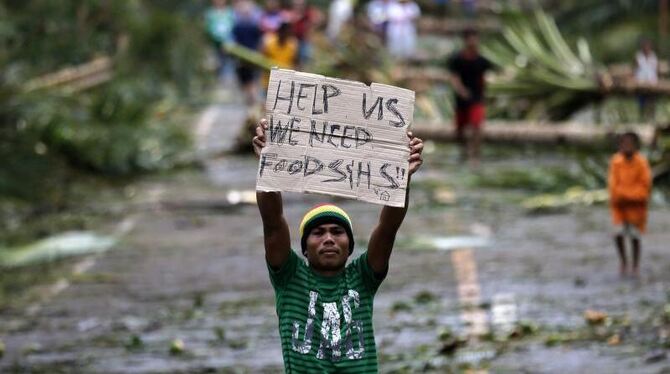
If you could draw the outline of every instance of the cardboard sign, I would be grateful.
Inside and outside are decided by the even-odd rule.
[[[413,119],[415,93],[411,90],[375,83],[369,86],[364,83],[281,69],[273,69],[271,73],[266,104],[268,127],[266,134],[266,143],[259,161],[256,189],[260,191],[286,191],[318,193],[350,198],[378,204],[404,207],[408,175],[409,139],[406,134]]]

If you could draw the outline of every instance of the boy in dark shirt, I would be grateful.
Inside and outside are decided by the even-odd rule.
[[[455,120],[457,140],[461,146],[463,159],[468,158],[473,165],[477,166],[479,162],[481,137],[481,128],[485,119],[485,108],[484,103],[485,85],[484,74],[493,68],[493,64],[487,59],[479,54],[479,39],[477,31],[468,28],[463,34],[464,48],[449,59],[448,66],[452,87],[456,94],[456,111]],[[468,128],[472,134],[466,137]]]

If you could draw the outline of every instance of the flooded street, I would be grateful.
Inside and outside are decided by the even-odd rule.
[[[409,213],[399,233],[387,277],[376,295],[374,322],[381,372],[449,372],[470,369],[494,372],[562,373],[566,372],[653,373],[670,371],[670,360],[654,352],[669,340],[662,318],[663,308],[670,303],[670,210],[657,204],[650,211],[648,234],[644,236],[640,280],[619,278],[607,205],[579,206],[551,214],[531,215],[520,204],[534,193],[519,189],[485,187],[473,182],[473,172],[457,163],[456,147],[439,145],[426,155],[426,162],[413,182]],[[0,372],[81,373],[275,373],[283,370],[273,295],[264,260],[263,239],[257,207],[244,199],[254,189],[257,161],[253,156],[227,155],[207,160],[201,170],[188,170],[170,175],[150,177],[135,185],[137,192],[127,203],[153,207],[128,213],[124,224],[132,226],[114,249],[79,260],[79,270],[66,283],[40,300],[2,310],[0,336],[6,347],[0,362]],[[208,110],[193,127],[202,152],[229,149],[245,114],[238,105],[222,104]],[[506,169],[567,167],[575,161],[568,156],[536,150],[502,151],[488,149],[479,175]],[[348,200],[336,201],[352,217],[357,246],[354,256],[363,252],[380,207]],[[295,248],[299,247],[297,228],[304,211],[329,197],[285,193],[283,201]],[[588,325],[583,314],[589,309],[606,313],[605,322]],[[105,231],[115,231],[122,222],[109,222]]]

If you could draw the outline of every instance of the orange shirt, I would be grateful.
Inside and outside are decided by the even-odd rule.
[[[290,37],[283,45],[279,45],[279,38],[274,34],[269,34],[264,38],[262,51],[264,55],[274,62],[278,67],[290,69],[294,68],[294,66],[298,49],[298,42],[294,37]],[[269,72],[266,72],[263,76],[263,86],[267,87],[269,80]]]
[[[270,34],[265,37],[263,48],[263,54],[272,60],[281,68],[293,68],[298,50],[298,44],[296,39],[292,37],[288,38],[283,45],[279,45],[279,38],[274,34]]]
[[[641,232],[645,232],[647,215],[647,204],[649,199],[652,181],[651,170],[645,157],[636,152],[629,161],[622,153],[618,152],[611,158],[608,176],[608,186],[610,197],[610,204],[613,222],[615,224],[629,223],[637,227]]]

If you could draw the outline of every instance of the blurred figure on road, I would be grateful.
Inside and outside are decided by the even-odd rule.
[[[259,17],[254,1],[242,0],[237,5],[236,9],[237,15],[235,24],[232,31],[234,40],[237,44],[257,52],[261,43],[262,33],[259,24]],[[255,104],[258,97],[257,78],[258,72],[255,66],[242,60],[238,60],[238,65],[236,70],[238,81],[244,92],[246,104],[250,106]]]
[[[276,32],[279,27],[286,17],[284,13],[279,0],[267,0],[265,3],[265,7],[260,20],[260,26],[261,30],[265,33],[269,33]]]
[[[279,27],[276,33],[266,34],[263,41],[262,51],[264,55],[274,62],[275,65],[281,68],[293,69],[296,64],[298,48],[298,41],[293,35],[290,23],[284,22]],[[269,72],[264,72],[262,86],[264,89],[268,86],[269,78]]]
[[[450,75],[451,84],[455,94],[456,107],[455,120],[457,140],[461,147],[461,160],[469,160],[471,166],[475,167],[479,165],[482,128],[485,120],[485,106],[484,102],[485,92],[485,73],[494,68],[493,64],[479,53],[479,39],[478,32],[473,29],[466,29],[463,34],[464,48],[450,58],[447,64]]]
[[[207,35],[213,46],[217,59],[217,75],[220,80],[225,81],[229,71],[232,69],[232,62],[224,48],[226,43],[232,42],[232,30],[235,20],[234,10],[228,5],[226,0],[212,0],[210,9],[209,7],[205,14],[205,24]]]
[[[311,59],[312,53],[312,47],[310,38],[312,31],[317,25],[321,23],[323,17],[320,11],[316,8],[308,4],[306,0],[292,0],[291,7],[289,11],[289,20],[292,24],[293,34],[297,39],[299,44],[297,64],[297,69],[304,65]]]
[[[634,63],[635,67],[635,78],[638,84],[648,85],[652,86],[658,83],[659,62],[653,47],[651,40],[645,38],[641,41],[639,50],[636,54]],[[654,96],[650,94],[640,94],[638,97],[640,118],[644,120],[654,120],[655,104]]]
[[[635,277],[639,277],[639,264],[641,248],[641,234],[645,232],[647,220],[647,210],[652,184],[652,175],[647,159],[639,153],[640,140],[637,134],[633,132],[627,132],[618,137],[618,152],[613,155],[610,161],[608,176],[608,186],[610,198],[610,205],[614,229],[615,242],[620,261],[620,273],[623,277],[629,274]],[[632,265],[629,271],[625,247],[625,239],[630,239],[632,247]]]
[[[389,7],[396,2],[393,0],[373,0],[368,3],[366,11],[368,20],[373,31],[385,42],[387,35],[387,28],[389,20]]]
[[[331,2],[328,14],[328,24],[326,29],[326,33],[331,42],[335,42],[338,38],[343,26],[350,20],[353,14],[354,6],[354,0],[335,0]]]
[[[421,13],[419,6],[414,1],[408,0],[400,0],[390,5],[388,13],[387,40],[387,47],[391,55],[400,59],[407,59],[414,56],[416,45],[416,28],[415,23]]]

